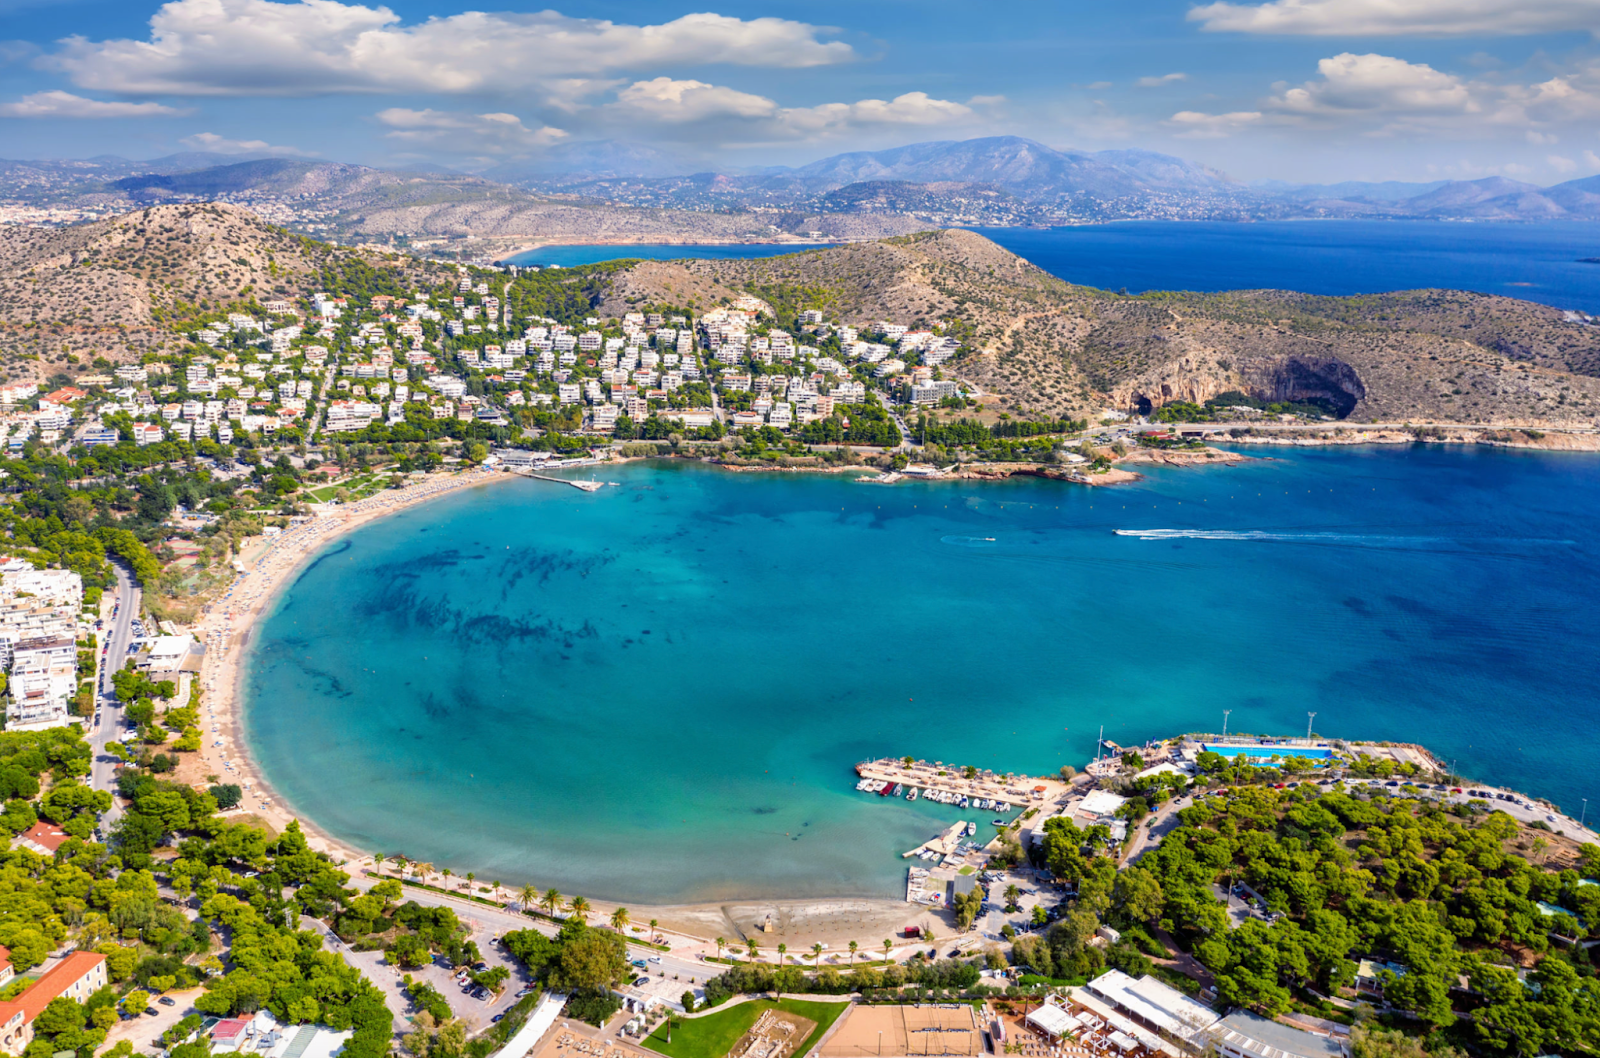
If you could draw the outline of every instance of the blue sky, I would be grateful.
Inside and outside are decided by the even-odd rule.
[[[841,151],[994,134],[1028,135],[1056,147],[1153,149],[1192,158],[1246,180],[1433,179],[1501,174],[1542,184],[1600,172],[1600,0],[1304,0],[1104,3],[1087,0],[723,3],[570,2],[558,8],[403,0],[385,5],[325,0],[0,0],[0,153],[9,158],[160,155],[190,149],[293,155],[380,165],[427,163],[476,170],[580,140],[615,139],[648,144],[706,165],[796,164]]]

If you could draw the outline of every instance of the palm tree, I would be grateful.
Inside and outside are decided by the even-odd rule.
[[[590,906],[586,899],[581,896],[574,896],[569,903],[569,910],[571,915],[586,923],[587,917],[591,910]]]
[[[470,892],[475,879],[475,872],[467,872],[466,877],[467,884],[466,888]]]
[[[388,858],[382,854],[377,854],[373,856],[373,861],[375,872],[381,876],[384,862]]]
[[[431,863],[423,862],[418,862],[412,865],[420,876],[425,885],[435,869]]]
[[[719,960],[726,943],[724,938],[719,936],[715,939]]]
[[[649,920],[649,925],[651,929],[653,942],[659,943],[659,934],[657,930],[658,923],[658,919],[653,918]]]
[[[814,964],[819,965],[823,946],[819,943],[814,944],[812,948]]]
[[[858,951],[858,943],[853,940],[849,942],[848,947],[850,954],[850,964],[853,969],[853,963]]]
[[[883,943],[884,957],[886,961],[889,960],[892,947],[892,941],[889,939],[885,939]]]
[[[610,918],[611,925],[617,932],[623,933],[629,921],[629,913],[626,907],[618,907],[613,912]]]
[[[754,963],[759,958],[759,946],[756,938],[749,938],[747,944],[750,962]]]
[[[777,946],[777,950],[780,956],[780,968],[782,967],[788,946],[784,943],[780,942]]]
[[[546,889],[540,904],[545,907],[550,916],[554,916],[556,912],[563,902],[563,895],[555,888]]]
[[[1004,893],[1008,906],[1016,906],[1018,898],[1021,892],[1018,886],[1014,883],[1007,886]]]
[[[445,888],[449,888],[449,883],[448,881],[453,875],[452,869],[446,868],[441,871],[444,881]]]
[[[519,902],[523,910],[526,911],[536,906],[539,896],[537,889],[531,885],[526,885],[519,891]]]

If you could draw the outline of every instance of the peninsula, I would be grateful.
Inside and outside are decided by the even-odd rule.
[[[905,757],[839,763],[840,789],[871,809],[911,797],[947,813],[904,852],[905,899],[742,900],[703,906],[631,907],[477,877],[478,863],[419,863],[403,850],[346,846],[294,816],[250,761],[237,710],[242,657],[276,593],[343,533],[413,505],[528,474],[576,499],[573,483],[608,494],[607,463],[645,457],[703,460],[733,469],[839,470],[872,482],[1027,475],[1090,485],[1132,480],[1142,464],[1235,464],[1243,444],[1431,442],[1592,449],[1600,338],[1593,319],[1505,299],[1432,291],[1359,300],[1271,292],[1130,297],[1068,285],[968,232],[936,232],[760,262],[627,263],[540,271],[470,267],[315,244],[225,205],[162,206],[62,231],[0,231],[0,290],[10,307],[0,329],[5,489],[8,723],[0,743],[13,893],[0,973],[46,971],[12,987],[14,1053],[130,1056],[153,1035],[177,1058],[227,1051],[461,1058],[663,1053],[678,1058],[864,1058],[885,1034],[894,1053],[1114,1055],[1415,1053],[1574,1054],[1600,1047],[1600,998],[1587,951],[1600,911],[1600,843],[1579,819],[1524,794],[1462,780],[1420,746],[1199,734],[1103,749],[1094,762],[1038,777]]]

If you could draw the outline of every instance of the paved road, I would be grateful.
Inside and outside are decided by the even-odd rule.
[[[720,973],[726,967],[702,961],[703,946],[685,938],[671,935],[668,940],[678,948],[674,951],[664,952],[632,944],[628,945],[628,959],[646,961],[647,969],[630,968],[632,981],[647,975],[650,981],[642,986],[630,985],[622,989],[623,994],[637,998],[647,995],[656,996],[664,1002],[677,1005],[684,991],[701,988],[707,979]],[[530,917],[517,910],[478,904],[467,899],[406,886],[403,899],[434,907],[451,907],[462,920],[471,922],[474,927],[473,937],[487,961],[493,966],[499,961],[515,970],[515,961],[508,956],[497,960],[503,954],[494,940],[508,931],[534,929],[553,937],[560,926],[546,919]],[[351,885],[363,889],[369,888],[379,880],[347,868],[353,875]],[[464,998],[467,1003],[476,1005],[476,1001]],[[776,953],[768,951],[769,959]]]
[[[132,621],[139,612],[141,593],[127,569],[119,563],[112,562],[116,578],[116,612],[102,640],[106,645],[96,706],[101,721],[88,732],[87,739],[92,747],[91,784],[94,788],[115,792],[117,759],[105,751],[106,742],[119,740],[121,736],[122,709],[115,696],[111,675],[125,663],[133,636]],[[114,796],[111,809],[102,816],[101,825],[107,832],[123,812]]]

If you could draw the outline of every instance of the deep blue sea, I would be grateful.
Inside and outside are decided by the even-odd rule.
[[[516,479],[463,491],[372,524],[332,544],[278,599],[255,641],[246,688],[247,733],[269,780],[305,815],[346,840],[490,879],[637,902],[904,892],[902,851],[931,836],[956,810],[856,793],[853,763],[887,753],[1040,773],[1088,759],[1100,724],[1118,742],[1219,727],[1228,708],[1230,731],[1303,733],[1310,710],[1322,735],[1421,741],[1465,772],[1576,807],[1594,792],[1600,614],[1600,457],[1420,447],[1258,450],[1234,468],[1157,469],[1140,483],[1101,490],[1039,480],[868,485],[823,475],[735,474],[698,464],[635,464],[602,471],[620,486],[588,494],[556,484]]]
[[[1398,221],[1332,221],[1247,223],[1150,221],[1045,229],[978,229],[982,234],[1044,269],[1071,282],[1112,290],[1220,290],[1274,288],[1338,296],[1432,287],[1472,290],[1600,313],[1600,264],[1581,263],[1581,257],[1600,257],[1600,223],[1483,224]],[[727,246],[555,246],[510,259],[513,263],[577,265],[626,257],[658,259],[774,256],[798,251],[792,244],[756,244]]]
[[[552,245],[505,258],[503,262],[516,265],[546,267],[553,265],[568,267],[621,259],[671,260],[689,257],[708,259],[742,259],[774,256],[819,248],[812,244],[780,243],[752,243],[748,244],[709,244],[699,245],[643,244],[621,246],[571,245]]]

